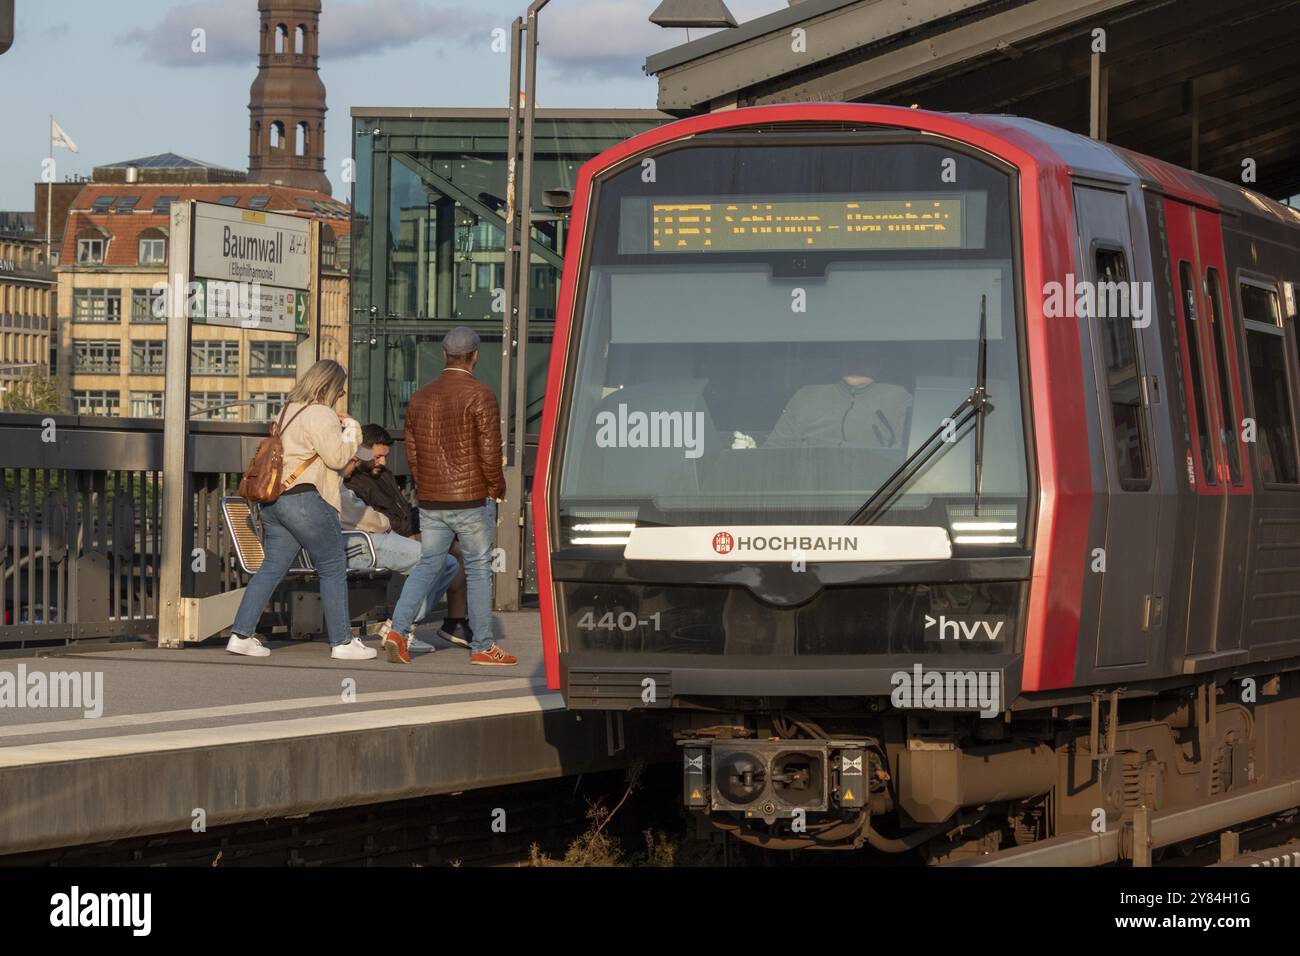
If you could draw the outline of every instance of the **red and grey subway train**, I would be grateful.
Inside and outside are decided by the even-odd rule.
[[[575,192],[532,496],[548,681],[573,709],[644,710],[661,715],[683,749],[685,803],[719,827],[758,845],[917,847],[934,858],[1082,828],[1100,808],[1116,820],[1136,806],[1174,807],[1300,775],[1300,749],[1283,734],[1300,716],[1300,474],[1295,284],[1300,281],[1300,212],[1237,186],[1030,120],[850,104],[802,104],[737,110],[680,120],[633,138],[584,165]]]

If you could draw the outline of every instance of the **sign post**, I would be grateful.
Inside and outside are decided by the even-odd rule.
[[[167,296],[167,332],[165,354],[162,545],[159,578],[159,647],[179,647],[183,645],[184,624],[182,593],[185,555],[185,533],[190,492],[188,468],[188,439],[190,340],[189,298],[186,294],[192,266],[193,201],[172,204],[169,243],[169,288]]]
[[[165,369],[162,542],[160,584],[159,647],[177,647],[212,636],[197,622],[218,620],[211,614],[200,614],[202,599],[184,596],[185,569],[190,563],[191,526],[188,431],[191,340],[192,325],[201,324],[284,333],[306,339],[299,347],[300,370],[304,352],[315,351],[319,286],[318,224],[308,219],[189,200],[172,204],[168,262],[166,365]],[[231,595],[216,595],[225,608]]]

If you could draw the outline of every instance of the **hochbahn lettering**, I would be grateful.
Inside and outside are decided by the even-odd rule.
[[[736,537],[734,547],[736,551],[803,551],[855,551],[859,546],[859,536],[781,536],[777,535],[765,536],[749,536],[741,535]]]

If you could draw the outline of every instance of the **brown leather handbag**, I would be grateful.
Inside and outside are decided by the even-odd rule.
[[[314,454],[303,462],[288,478],[283,478],[283,453],[282,432],[309,406],[303,405],[287,423],[281,424],[287,407],[283,410],[279,419],[272,424],[269,436],[260,442],[242,477],[238,487],[238,494],[249,501],[259,504],[271,504],[288,488],[318,456]]]

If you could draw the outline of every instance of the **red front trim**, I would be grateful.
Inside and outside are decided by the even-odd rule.
[[[1073,208],[1068,169],[1051,149],[1024,131],[999,122],[996,117],[954,116],[896,107],[848,104],[793,104],[728,111],[692,117],[643,133],[597,156],[582,167],[578,176],[558,303],[533,490],[535,538],[545,661],[549,688],[559,689],[559,641],[550,557],[548,486],[560,395],[563,391],[580,263],[583,259],[594,177],[645,150],[708,131],[773,123],[842,122],[924,131],[963,142],[1001,158],[1019,168],[1029,380],[1039,490],[1038,513],[1024,655],[1023,690],[1032,691],[1073,685],[1092,490],[1078,331],[1075,322],[1043,317],[1044,288],[1048,281],[1064,281],[1074,262]]]

